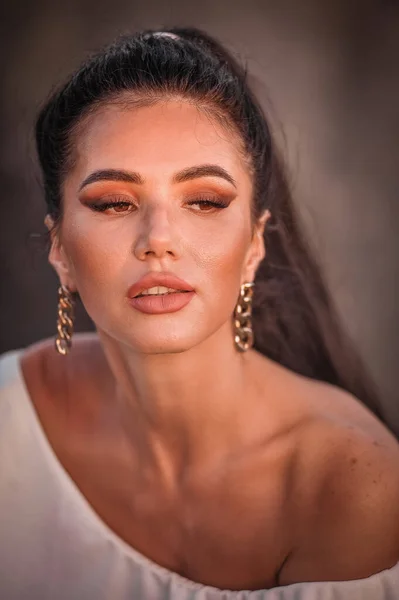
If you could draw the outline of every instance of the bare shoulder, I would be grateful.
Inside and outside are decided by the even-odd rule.
[[[69,393],[72,387],[80,382],[89,380],[93,369],[93,364],[104,360],[100,344],[95,333],[78,333],[74,335],[73,352],[66,356],[61,356],[56,352],[53,338],[43,339],[26,348],[21,355],[21,367],[29,390],[34,403],[44,401],[47,395],[54,399],[54,397]]]
[[[345,391],[328,384],[300,376],[278,365],[264,363],[267,376],[264,381],[275,421],[282,432],[288,432],[290,452],[290,508],[284,518],[290,533],[290,550],[279,577],[280,585],[301,581],[346,580],[363,578],[392,566],[399,561],[399,445],[393,434],[356,398]]]
[[[40,340],[26,347],[23,352],[23,356],[32,359],[35,357],[38,359],[44,356],[52,356],[61,361],[69,360],[72,355],[77,354],[85,353],[99,346],[99,342],[97,334],[94,332],[81,332],[79,333],[75,333],[73,339],[73,352],[63,357],[58,354],[55,347],[55,342],[53,337]]]
[[[26,364],[31,363],[37,365],[44,362],[51,364],[54,368],[81,364],[81,359],[90,355],[94,352],[98,352],[101,348],[97,334],[90,332],[85,333],[74,333],[73,350],[69,355],[63,356],[59,355],[55,348],[54,338],[46,338],[26,347],[22,353],[22,359]]]
[[[346,580],[366,577],[391,567],[399,561],[399,445],[388,431],[374,423],[363,426],[362,422],[334,419],[317,416],[303,427],[298,438],[296,481],[295,485],[297,516],[291,556],[281,574],[281,582],[324,580]]]
[[[353,427],[396,446],[397,443],[393,435],[381,421],[359,400],[351,394],[337,387],[324,382],[314,380],[300,375],[264,357],[257,355],[254,360],[256,371],[261,374],[259,387],[262,391],[263,397],[267,392],[268,400],[268,405],[274,413],[282,429],[289,429],[298,430],[298,425],[306,424],[311,423],[337,424],[339,431],[346,426]]]

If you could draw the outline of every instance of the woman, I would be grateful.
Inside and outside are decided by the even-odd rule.
[[[339,327],[320,273],[300,234],[288,190],[265,117],[247,85],[244,72],[218,43],[198,30],[176,29],[165,32],[145,32],[120,40],[84,64],[48,102],[37,120],[36,137],[47,202],[46,224],[52,237],[49,259],[60,279],[57,345],[47,340],[2,357],[0,507],[1,531],[0,582],[1,598],[152,599],[224,598],[291,599],[334,598],[392,599],[399,584],[399,448],[395,439],[365,405],[376,410],[375,399],[359,363]],[[72,336],[74,296],[78,294],[96,326],[96,334]]]

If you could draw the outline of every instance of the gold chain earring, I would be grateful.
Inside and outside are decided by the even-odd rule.
[[[234,340],[236,346],[239,351],[244,352],[251,348],[254,342],[254,339],[252,325],[252,303],[254,283],[245,283],[241,285],[239,298],[234,313],[234,327],[235,331]]]
[[[74,316],[72,295],[69,289],[66,286],[62,285],[58,289],[58,311],[57,328],[58,334],[55,341],[56,350],[59,354],[64,355],[68,354],[72,344],[71,340],[73,332],[73,322]]]

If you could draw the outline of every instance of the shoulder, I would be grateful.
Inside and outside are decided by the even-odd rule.
[[[288,477],[290,493],[289,508],[285,514],[285,525],[289,531],[289,554],[280,573],[280,583],[286,584],[301,581],[345,580],[363,578],[392,566],[399,561],[399,444],[390,431],[356,398],[345,391],[325,383],[305,378],[272,364],[268,371],[269,385],[268,394],[273,399],[273,413],[282,430],[288,432],[290,453]]]
[[[334,419],[317,416],[302,427],[298,444],[295,492],[298,511],[291,555],[282,571],[281,582],[324,580],[345,580],[363,578],[391,567],[399,561],[399,445],[390,433],[382,426],[345,419]]]
[[[42,380],[50,384],[54,381],[58,382],[76,374],[89,366],[101,351],[98,338],[95,334],[89,333],[75,333],[72,350],[68,355],[64,356],[59,355],[56,350],[53,338],[47,338],[39,341],[26,348],[21,354],[21,363],[24,373],[33,378]]]
[[[303,430],[302,424],[311,423],[333,422],[358,426],[360,429],[383,437],[392,436],[388,430],[374,414],[359,400],[351,394],[340,388],[322,381],[318,381],[298,374],[254,351],[253,356],[254,369],[251,376],[256,383],[261,395],[260,402],[268,406],[269,416],[276,425],[276,430]]]
[[[20,359],[21,369],[33,404],[39,409],[49,403],[54,406],[56,400],[60,400],[60,406],[63,400],[76,396],[77,392],[83,393],[95,383],[103,369],[104,359],[100,344],[96,335],[91,333],[75,333],[72,350],[68,355],[62,356],[57,353],[53,338],[45,339],[39,341],[26,348],[21,354]]]
[[[46,338],[38,341],[32,344],[21,351],[21,355],[27,359],[32,360],[52,360],[53,363],[58,362],[62,364],[69,362],[75,357],[82,358],[82,353],[85,354],[100,346],[97,334],[90,332],[82,332],[80,333],[75,333],[73,339],[73,344],[71,352],[64,356],[59,355],[56,350],[55,345],[54,338]]]
[[[259,373],[267,371],[267,377],[262,377],[263,398],[267,397],[268,421],[279,434],[276,438],[284,438],[287,449],[284,460],[284,476],[288,492],[281,523],[282,533],[286,539],[286,557],[279,575],[279,584],[287,584],[302,581],[346,580],[363,578],[392,566],[399,561],[399,444],[390,431],[357,399],[345,391],[328,384],[303,377],[275,364],[258,360],[256,366]]]

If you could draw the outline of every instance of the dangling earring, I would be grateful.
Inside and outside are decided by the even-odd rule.
[[[73,301],[71,292],[66,286],[62,285],[58,288],[58,311],[57,328],[58,334],[55,340],[55,346],[58,353],[62,355],[68,354],[72,344],[71,340],[73,332],[73,321],[74,317],[73,308]]]
[[[251,348],[254,342],[254,339],[252,327],[252,303],[254,282],[241,284],[240,294],[234,313],[234,327],[235,331],[234,340],[236,346],[239,351],[244,352]]]

